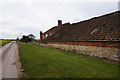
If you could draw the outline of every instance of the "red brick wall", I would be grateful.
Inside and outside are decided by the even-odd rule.
[[[72,45],[76,45],[89,46],[102,47],[111,47],[120,48],[119,43],[120,42],[116,42],[102,41],[86,41],[72,42],[57,42],[53,41],[55,42],[46,42],[49,44],[65,44]]]

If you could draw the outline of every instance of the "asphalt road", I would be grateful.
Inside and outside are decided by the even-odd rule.
[[[20,73],[21,69],[21,65],[19,59],[18,50],[18,46],[16,42],[15,41],[11,41],[13,42],[7,44],[1,48],[0,49],[0,79],[3,78],[20,78],[21,76],[21,71]]]

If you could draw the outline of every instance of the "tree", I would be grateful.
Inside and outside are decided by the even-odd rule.
[[[29,36],[22,35],[24,36],[21,38],[22,43],[23,42],[31,42],[31,38],[30,40]]]
[[[35,36],[33,34],[29,34],[28,36],[23,35],[21,39],[22,42],[32,42],[30,41],[35,40]]]
[[[32,34],[30,34],[28,35],[31,40],[34,40],[35,38],[36,37]]]
[[[19,40],[19,38],[18,36],[16,40]]]

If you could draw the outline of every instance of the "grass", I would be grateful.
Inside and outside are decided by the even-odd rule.
[[[10,42],[12,41],[10,40],[0,40],[0,47],[1,47]]]
[[[36,46],[32,44],[30,44],[18,42],[19,46],[20,58],[22,65],[23,68],[26,75],[23,77],[30,78],[117,78],[118,76],[118,64],[110,63],[111,62],[106,62],[101,60],[95,59],[88,57],[82,56],[78,56],[69,52],[67,52],[60,50],[38,46]]]

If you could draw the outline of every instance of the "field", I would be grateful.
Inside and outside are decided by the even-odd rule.
[[[10,40],[0,40],[0,47],[1,47],[10,42],[12,41]]]
[[[28,43],[26,43],[18,42],[19,48],[20,59],[22,64],[22,66],[24,70],[24,76],[22,77],[29,78],[117,78],[118,76],[118,64],[107,62],[98,59],[94,59],[89,57],[81,56],[77,56],[77,55],[72,53],[59,50],[55,49],[49,48],[38,46]]]

